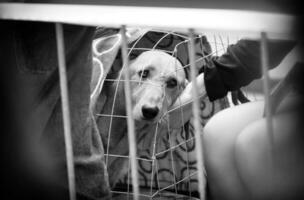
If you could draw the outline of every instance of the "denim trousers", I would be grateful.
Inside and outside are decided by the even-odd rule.
[[[1,80],[2,98],[4,109],[1,116],[6,118],[1,124],[5,131],[3,145],[5,156],[5,161],[8,172],[5,177],[8,189],[19,187],[19,193],[12,194],[7,192],[8,197],[27,197],[33,199],[43,197],[49,199],[67,198],[67,175],[63,126],[59,80],[57,51],[55,31],[55,25],[51,23],[1,21],[1,44],[0,48],[1,60]],[[95,28],[72,25],[64,25],[65,54],[66,62],[72,133],[76,186],[77,194],[85,199],[105,199],[110,198],[108,178],[104,162],[104,151],[97,127],[89,107],[90,95],[90,84],[92,68],[91,43],[94,35]],[[63,196],[56,195],[56,189],[52,190],[50,188],[63,188]],[[45,196],[38,196],[41,192]],[[33,182],[38,186],[32,186]],[[45,193],[43,186],[47,188]]]

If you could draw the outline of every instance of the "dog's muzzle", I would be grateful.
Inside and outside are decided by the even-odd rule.
[[[142,113],[144,118],[148,120],[152,120],[153,119],[157,116],[159,112],[159,108],[157,107],[153,107],[143,106],[142,109]]]

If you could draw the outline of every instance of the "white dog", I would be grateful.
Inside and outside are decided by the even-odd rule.
[[[130,74],[132,94],[133,114],[135,120],[138,121],[157,122],[167,112],[169,107],[173,104],[184,88],[186,83],[185,72],[180,62],[175,58],[161,51],[146,51],[139,56],[135,61],[130,64]]]
[[[184,70],[180,62],[172,56],[164,52],[155,50],[142,52],[136,59],[130,63],[129,68],[132,97],[131,96],[133,106],[132,110],[136,125],[137,140],[146,136],[153,136],[157,122],[161,121],[168,118],[164,117],[168,110],[174,103],[185,87],[187,83]],[[115,157],[115,155],[128,155],[128,146],[126,118],[121,116],[126,116],[124,88],[124,84],[123,75],[109,76],[116,77],[114,81],[105,82],[98,102],[102,104],[101,116],[97,120],[98,126],[102,136],[106,152],[110,155],[107,160],[110,182],[112,186],[115,185],[116,181],[125,173],[124,169],[128,170],[127,163],[127,159]],[[121,74],[125,73],[123,68],[120,72]]]
[[[192,83],[187,84],[184,70],[180,62],[174,57],[164,52],[157,50],[152,50],[141,53],[135,60],[130,63],[129,68],[132,94],[131,98],[133,107],[132,110],[136,126],[136,135],[138,143],[142,139],[148,140],[153,138],[156,129],[156,125],[169,123],[171,128],[178,128],[184,125],[181,123],[189,120],[192,114],[191,106],[192,94]],[[107,76],[107,79],[114,79],[111,81],[105,81],[100,95],[96,103],[98,112],[101,116],[97,120],[97,124],[99,128],[105,148],[106,156],[106,160],[109,176],[111,186],[114,187],[117,181],[126,174],[129,168],[128,155],[129,152],[126,116],[124,85],[123,74],[125,73],[123,69],[119,71],[115,71],[121,63],[114,63],[114,67],[110,68],[104,65]],[[203,75],[197,76],[197,82],[200,88],[204,88],[203,85]],[[169,114],[168,111],[181,106],[182,103],[184,115],[182,120],[180,116],[180,109],[174,109]],[[167,131],[167,127],[158,126],[158,132]],[[199,95],[206,91],[201,89]]]

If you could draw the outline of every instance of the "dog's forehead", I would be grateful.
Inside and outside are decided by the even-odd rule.
[[[184,71],[182,66],[180,62],[174,57],[164,52],[158,50],[155,50],[151,51],[147,51],[139,55],[136,60],[132,63],[132,68],[135,70],[142,70],[148,68],[152,68],[157,71],[161,74],[165,74],[172,75],[176,74],[178,76],[182,76],[184,75]]]

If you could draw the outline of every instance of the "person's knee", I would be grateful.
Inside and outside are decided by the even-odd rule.
[[[248,196],[262,196],[269,188],[268,183],[269,175],[270,174],[266,172],[269,171],[270,163],[271,159],[270,154],[268,142],[263,136],[265,130],[263,130],[260,120],[259,120],[247,126],[240,134],[236,139],[234,148],[235,152],[236,169],[238,172],[240,178],[248,192]],[[260,182],[261,177],[265,180]]]
[[[239,180],[237,172],[235,168],[234,147],[235,141],[238,135],[247,124],[261,117],[263,110],[262,101],[257,103],[250,103],[224,110],[213,116],[204,128],[203,142],[205,166],[212,196],[218,196],[218,199],[242,199],[243,189],[242,184]]]
[[[273,141],[270,141],[269,133],[267,131],[267,126],[265,118],[252,123],[245,128],[236,139],[235,148],[235,152],[236,168],[244,185],[247,189],[252,199],[267,199],[271,198],[290,199],[299,199],[303,197],[300,191],[304,186],[304,174],[301,172],[304,166],[303,141],[299,139],[299,132],[297,131],[293,122],[289,116],[276,116],[273,120],[273,125],[274,129],[273,136]]]
[[[230,118],[231,120],[230,115],[231,112],[229,108],[218,113],[214,116],[209,121],[204,128],[203,135],[203,145],[206,164],[219,165],[223,162],[223,157],[226,157],[222,154],[226,152],[227,152],[226,149],[233,144],[233,136],[232,138],[233,130],[229,128],[231,127]]]
[[[228,147],[229,149],[233,147],[236,138],[242,129],[248,124],[262,117],[263,107],[263,102],[256,102],[252,103],[249,103],[238,106],[232,108],[226,109],[218,113],[211,118],[204,128],[203,141],[203,145],[205,152],[206,150],[207,157],[213,157],[222,151],[226,152]]]

